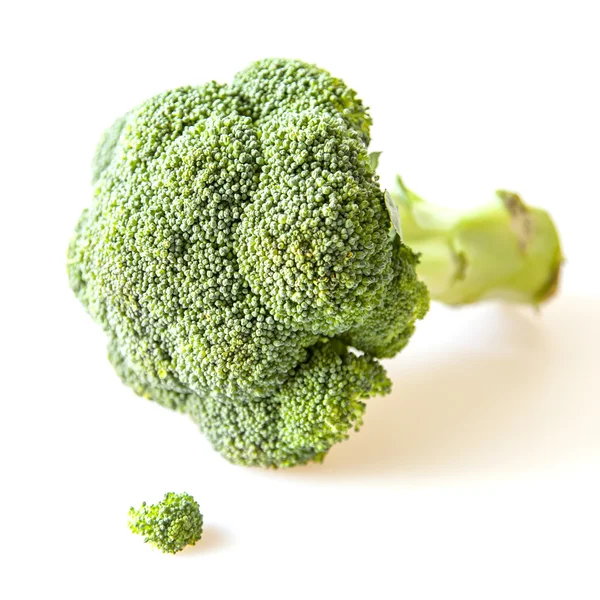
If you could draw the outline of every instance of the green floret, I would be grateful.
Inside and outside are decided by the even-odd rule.
[[[129,528],[134,533],[144,536],[144,542],[149,543],[165,553],[175,554],[189,545],[193,545],[201,539],[203,530],[203,518],[198,504],[193,497],[185,493],[179,494],[171,492],[165,494],[164,499],[153,505],[147,505],[145,501],[138,510],[131,507],[129,511]]]
[[[188,407],[190,414],[217,450],[231,462],[244,465],[251,464],[266,467],[286,467],[322,459],[332,445],[348,438],[348,429],[359,429],[366,404],[360,400],[375,395],[388,393],[391,385],[382,366],[369,356],[357,356],[349,352],[344,344],[338,341],[332,341],[325,344],[318,344],[311,349],[309,359],[298,367],[295,373],[269,401],[257,400],[233,404],[225,398],[191,398]]]
[[[366,319],[358,326],[347,331],[342,337],[347,344],[378,358],[392,357],[405,347],[414,332],[416,320],[424,317],[429,308],[429,298],[424,284],[418,280],[415,271],[419,257],[400,241],[400,237],[395,237],[393,243],[393,277],[389,280],[378,304],[374,305]]]
[[[92,161],[92,182],[96,182],[103,171],[107,168],[114,158],[115,150],[118,144],[122,132],[127,122],[127,115],[117,119],[110,128],[105,131],[102,138],[99,143]]]
[[[356,92],[345,85],[343,81],[333,77],[326,71],[316,66],[295,60],[279,59],[266,59],[255,62],[235,76],[231,88],[247,108],[247,112],[259,126],[267,120],[274,120],[311,109],[320,114],[332,114],[341,116],[350,128],[356,129],[367,147],[370,140],[370,128],[372,120],[361,100],[357,96]]]
[[[137,394],[192,416],[218,451],[231,461],[244,465],[289,466],[322,459],[332,445],[346,438],[349,430],[360,425],[366,397],[388,392],[390,384],[375,357],[391,356],[405,344],[428,304],[427,290],[415,278],[416,255],[390,234],[390,216],[367,152],[371,119],[355,92],[323,70],[300,61],[262,60],[237,75],[231,85],[217,84],[180,88],[155,96],[119,119],[101,141],[94,163],[94,200],[81,216],[68,251],[68,271],[72,290],[109,337],[109,357],[119,375]],[[349,350],[350,345],[366,353],[359,357]]]
[[[309,111],[286,116],[264,124],[261,137],[265,164],[260,184],[236,233],[238,259],[241,272],[277,320],[288,325],[331,336],[342,333],[355,324],[361,322],[382,294],[393,273],[392,247],[385,233],[389,228],[389,217],[380,188],[375,181],[361,137],[338,115],[322,115]]]

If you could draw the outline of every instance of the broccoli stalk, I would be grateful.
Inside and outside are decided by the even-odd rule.
[[[398,176],[397,185],[388,198],[393,201],[391,212],[397,209],[403,241],[421,255],[416,274],[426,284],[432,299],[451,305],[466,304],[488,299],[499,299],[511,302],[538,305],[552,296],[557,288],[563,258],[556,228],[549,214],[541,209],[527,206],[517,194],[503,190],[497,191],[495,201],[471,211],[459,212],[429,204],[407,188]]]

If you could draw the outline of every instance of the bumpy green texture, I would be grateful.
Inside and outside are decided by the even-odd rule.
[[[101,140],[94,162],[94,201],[81,217],[67,254],[70,283],[78,298],[109,336],[109,356],[121,378],[140,395],[192,416],[217,450],[233,462],[246,465],[289,466],[322,459],[330,447],[360,425],[366,397],[387,393],[391,385],[377,359],[398,353],[429,306],[426,288],[415,276],[416,255],[390,234],[390,217],[367,151],[371,119],[355,92],[323,70],[296,60],[261,60],[235,76],[233,83],[180,88],[155,96],[119,119]],[[349,346],[364,352],[358,356]]]
[[[129,511],[129,527],[133,533],[144,536],[144,542],[149,543],[165,553],[175,554],[189,545],[193,545],[202,538],[203,526],[203,518],[198,504],[193,497],[185,493],[179,494],[171,492],[165,494],[164,499],[153,505],[147,505],[145,501],[138,510],[132,507]]]

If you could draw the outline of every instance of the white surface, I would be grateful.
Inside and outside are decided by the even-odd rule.
[[[600,444],[600,292],[598,261],[600,104],[598,15],[595,2],[521,2],[494,2],[242,3],[14,2],[0,8],[3,92],[0,96],[2,179],[2,386],[0,410],[2,540],[0,590],[1,598],[326,598],[597,599],[600,595],[598,572]],[[317,62],[359,90],[375,117],[373,149],[382,149],[383,182],[399,171],[414,190],[432,201],[466,205],[486,201],[499,186],[520,191],[527,202],[548,207],[560,225],[567,261],[560,297],[539,313],[491,305],[457,311],[434,307],[406,351],[388,364],[395,386],[392,396],[370,400],[363,431],[332,451],[324,464],[274,473],[234,467],[216,455],[188,419],[142,400],[120,384],[105,358],[103,336],[71,295],[64,271],[64,249],[79,213],[90,201],[89,160],[99,134],[117,115],[165,87],[225,79],[254,59],[275,54]],[[128,506],[158,499],[168,490],[186,490],[199,500],[206,520],[206,536],[197,546],[171,558],[151,549],[127,531]]]

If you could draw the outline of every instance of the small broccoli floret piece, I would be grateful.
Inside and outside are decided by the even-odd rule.
[[[203,524],[203,518],[198,504],[193,497],[185,493],[179,494],[171,492],[165,494],[164,499],[153,505],[148,505],[144,501],[138,510],[131,507],[129,511],[129,527],[133,533],[144,536],[144,542],[149,543],[165,553],[175,554],[189,545],[193,545],[202,538]]]

